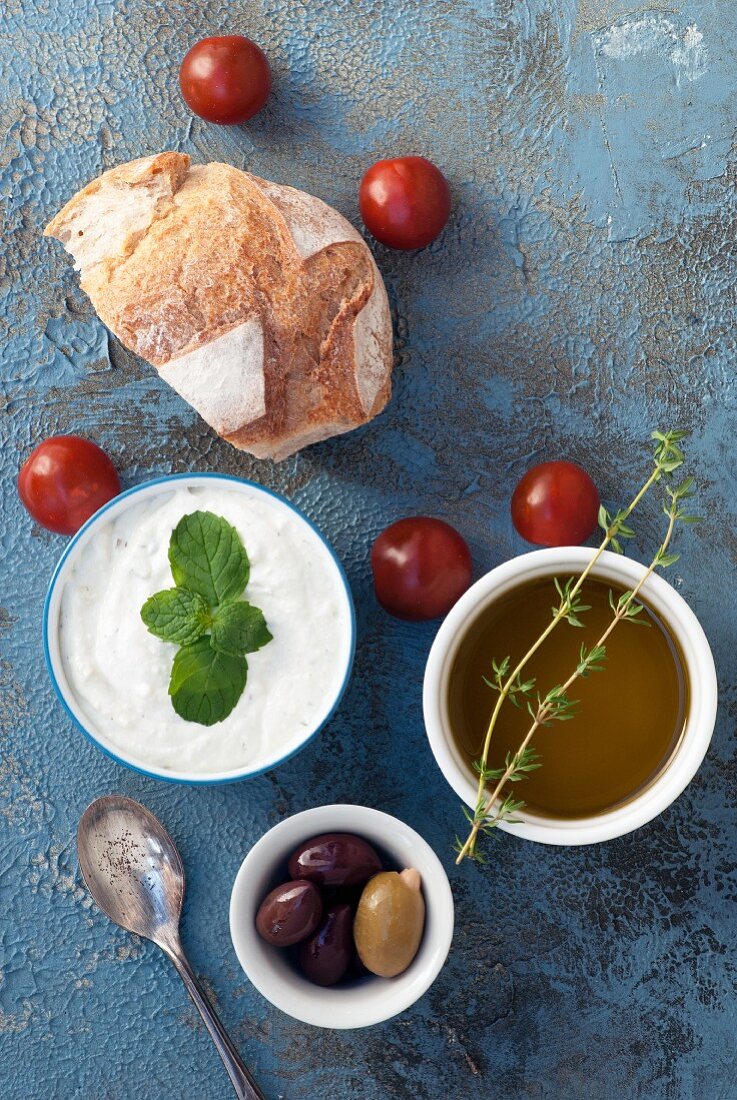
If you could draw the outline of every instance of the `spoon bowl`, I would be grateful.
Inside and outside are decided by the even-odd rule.
[[[111,920],[126,930],[155,942],[176,935],[184,897],[185,879],[181,858],[170,836],[155,816],[143,806],[123,796],[111,795],[99,799],[90,805],[80,820],[77,842],[80,867],[87,886],[99,906]]]
[[[216,1046],[240,1100],[265,1100],[263,1095],[236,1050],[208,1000],[183,951],[179,936],[179,922],[184,897],[185,877],[181,859],[173,841],[159,820],[142,805],[122,795],[109,795],[98,799],[89,806],[80,820],[77,836],[79,864],[88,889],[101,910],[120,927],[156,943],[168,956],[178,971]]]

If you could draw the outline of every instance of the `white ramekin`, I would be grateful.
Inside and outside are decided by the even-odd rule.
[[[236,955],[247,977],[266,999],[293,1018],[315,1026],[336,1029],[359,1028],[383,1022],[409,1007],[430,987],[443,966],[451,945],[454,923],[454,907],[449,881],[440,861],[425,840],[401,820],[369,807],[336,803],[307,810],[281,821],[259,840],[244,859],[233,885],[230,907],[230,931]],[[278,882],[281,871],[286,878],[286,862],[295,848],[310,838],[328,832],[354,833],[375,846],[379,854],[398,867],[414,867],[420,872],[426,909],[425,928],[419,951],[406,971],[394,978],[365,977],[346,984],[327,988],[316,986],[300,975],[286,953],[264,942],[256,931],[255,917],[262,900]]]
[[[689,685],[689,700],[684,731],[671,760],[646,788],[623,805],[587,818],[555,819],[526,812],[519,813],[520,823],[500,825],[503,829],[522,838],[555,845],[578,845],[609,840],[638,828],[657,816],[681,794],[702,762],[713,733],[717,708],[717,679],[711,650],[701,625],[682,597],[660,575],[652,575],[643,586],[643,597],[667,625],[681,652]],[[594,553],[589,547],[563,547],[535,551],[515,558],[492,570],[473,585],[456,604],[441,625],[429,655],[424,679],[423,706],[426,731],[435,759],[452,788],[468,807],[475,806],[477,785],[475,779],[454,744],[450,734],[447,701],[448,678],[458,648],[467,628],[483,609],[522,582],[555,574],[564,578],[581,571]],[[592,574],[632,589],[646,570],[643,564],[610,552],[603,552]]]

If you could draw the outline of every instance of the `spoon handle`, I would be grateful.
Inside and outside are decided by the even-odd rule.
[[[229,1075],[239,1100],[266,1100],[266,1099],[240,1057],[217,1015],[211,1006],[184,953],[179,949],[178,951],[166,950],[180,975],[191,998],[198,1010],[212,1038]]]

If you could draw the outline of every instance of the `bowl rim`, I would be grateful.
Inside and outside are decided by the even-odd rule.
[[[157,476],[122,491],[96,511],[71,538],[58,560],[51,577],[43,606],[42,633],[44,660],[55,694],[73,725],[102,753],[122,766],[147,777],[175,784],[204,787],[228,784],[255,777],[276,768],[304,749],[330,721],[339,707],[350,680],[355,656],[357,632],[355,606],[346,573],[332,546],[313,521],[297,506],[282,495],[250,479],[214,472],[194,472]],[[51,626],[58,627],[58,610],[52,625],[51,608],[55,591],[67,563],[88,531],[100,521],[105,514],[145,490],[150,490],[179,482],[215,480],[254,490],[274,499],[297,515],[312,531],[323,545],[336,568],[349,613],[349,644],[343,679],[330,709],[323,719],[295,746],[278,759],[258,767],[211,773],[206,776],[184,772],[165,772],[133,762],[104,745],[73,711],[68,702],[55,670],[49,639]]]
[[[502,829],[520,838],[555,845],[577,845],[607,841],[637,829],[657,816],[680,795],[696,773],[706,753],[714,731],[718,702],[716,669],[709,642],[698,619],[683,597],[660,575],[652,573],[643,587],[643,595],[663,619],[678,643],[689,682],[689,704],[681,738],[665,766],[644,789],[624,803],[586,818],[555,819],[521,811],[519,823],[500,823]],[[461,764],[446,725],[444,710],[444,684],[451,658],[467,627],[479,610],[523,579],[582,568],[597,551],[589,547],[557,547],[532,551],[508,560],[485,574],[461,597],[441,625],[430,650],[423,683],[423,711],[426,732],[435,760],[452,788],[468,807],[474,808],[476,787],[467,768]],[[629,584],[638,581],[647,567],[635,560],[604,550],[592,573]]]
[[[266,1000],[292,1018],[317,1027],[346,1030],[375,1025],[391,1018],[410,1007],[431,987],[446,961],[452,942],[455,921],[453,895],[446,871],[434,850],[422,836],[402,820],[372,807],[343,803],[334,803],[310,808],[287,817],[266,831],[245,855],[234,879],[229,906],[229,928],[234,951],[244,973],[254,987]],[[422,888],[427,912],[432,914],[431,922],[427,922],[418,954],[405,972],[393,979],[373,978],[386,986],[386,996],[377,997],[378,1005],[354,996],[361,986],[318,988],[298,977],[297,991],[303,981],[307,992],[299,996],[276,976],[271,980],[253,965],[254,952],[267,959],[278,950],[261,941],[254,928],[243,932],[243,906],[248,907],[254,916],[262,897],[255,897],[255,880],[270,866],[273,871],[292,849],[309,838],[327,832],[352,832],[383,849],[391,849],[392,838],[400,838],[416,854],[421,853],[424,867]],[[425,938],[429,934],[423,970],[413,972],[414,965],[422,961]]]

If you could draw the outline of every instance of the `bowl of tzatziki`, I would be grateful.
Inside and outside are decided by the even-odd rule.
[[[355,615],[348,581],[333,550],[311,521],[287,500],[252,482],[218,474],[184,474],[157,479],[129,489],[100,509],[70,541],[52,577],[44,610],[44,650],[52,684],[69,717],[94,744],[118,762],[152,777],[191,784],[229,783],[270,770],[303,748],[332,717],[348,684],[355,650]],[[208,600],[173,585],[190,585],[176,570],[182,563],[171,551],[176,537],[194,517],[204,515],[228,533],[247,566],[233,588],[233,562],[222,559],[222,539],[216,544],[205,580],[231,586]],[[184,611],[200,624],[191,632],[171,615]],[[249,646],[241,637],[252,638],[254,620],[261,635]],[[211,695],[192,699],[191,684]],[[204,675],[192,662],[209,661]],[[224,693],[227,713],[220,717]],[[232,692],[233,669],[238,683]]]

